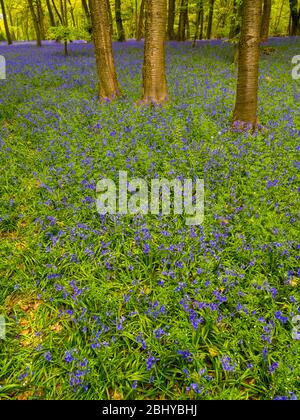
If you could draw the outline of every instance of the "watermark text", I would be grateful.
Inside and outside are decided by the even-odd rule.
[[[0,55],[0,80],[5,80],[6,78],[6,61],[4,56]]]
[[[119,171],[119,180],[116,184],[112,179],[103,179],[98,182],[96,187],[97,197],[97,210],[102,215],[109,214],[113,215],[118,214],[135,214],[169,215],[171,214],[178,215],[186,214],[186,225],[202,225],[204,218],[204,179],[198,179],[194,181],[191,179],[185,179],[182,181],[178,179],[169,180],[165,179],[153,179],[150,181],[140,178],[129,179],[126,171]]]

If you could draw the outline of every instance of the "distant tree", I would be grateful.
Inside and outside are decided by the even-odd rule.
[[[52,27],[56,26],[56,23],[54,15],[50,1],[51,0],[46,0],[46,3],[48,11],[50,23],[50,27],[51,25]]]
[[[143,74],[143,81],[144,89],[142,102],[147,103],[161,104],[167,101],[168,95],[165,67],[165,45],[167,16],[167,0],[146,0],[146,19],[145,44]]]
[[[186,32],[188,21],[188,0],[181,0],[178,29],[177,38],[178,41],[185,41],[186,39]]]
[[[300,35],[300,9],[298,5],[298,0],[289,0],[291,15],[291,30],[290,35],[294,36],[299,35]]]
[[[86,0],[82,0],[82,7],[85,14],[86,18],[89,24],[90,22],[91,24],[91,14],[90,9],[88,3],[88,1]]]
[[[60,0],[59,5],[60,3],[60,10],[57,6],[55,0],[51,0],[55,11],[60,23],[57,27],[53,28],[50,29],[52,29],[52,33],[57,40],[62,40],[64,43],[64,52],[66,57],[68,54],[68,42],[71,38],[71,34],[72,30],[69,26],[68,17],[68,13],[67,0]]]
[[[168,38],[169,40],[173,40],[176,38],[175,35],[174,27],[175,19],[176,4],[176,0],[169,0],[168,7],[168,23],[167,32]]]
[[[203,31],[204,17],[204,13],[203,0],[198,0],[197,5],[196,19],[195,32],[194,38],[193,47],[195,47],[197,39],[199,38],[201,41],[203,38]],[[200,33],[199,31],[200,29]]]
[[[212,33],[213,20],[214,10],[215,0],[208,0],[210,1],[209,8],[208,24],[207,27],[207,39],[211,39]]]
[[[4,1],[5,0],[0,0],[1,7],[3,18],[6,35],[7,41],[9,46],[10,45],[12,44],[12,39],[11,34],[9,28],[6,12]]]
[[[239,46],[238,69],[238,76],[236,102],[234,113],[234,123],[241,126],[255,128],[258,122],[257,113],[258,91],[258,78],[259,66],[260,44],[261,19],[262,9],[262,0],[243,0],[241,36]]]
[[[261,41],[264,42],[268,40],[270,27],[270,23],[272,7],[272,0],[264,0],[263,7],[262,21],[261,28]]]
[[[121,94],[117,79],[112,46],[112,29],[108,4],[108,1],[104,0],[90,0],[93,29],[93,31],[96,55],[97,69],[100,87],[99,92],[100,100],[104,101],[113,99],[117,97]]]
[[[103,0],[106,1],[106,6],[108,10],[109,19],[109,23],[111,28],[111,32],[113,35],[113,20],[111,7],[110,2],[110,0]]]
[[[137,27],[136,40],[139,41],[143,38],[144,32],[144,24],[145,6],[145,0],[141,0],[140,11],[138,19]]]
[[[278,32],[278,28],[280,24],[283,12],[284,6],[286,2],[285,0],[281,0],[281,5],[280,5],[277,17],[275,20],[274,29],[274,33],[277,34]]]
[[[118,41],[120,42],[124,42],[126,38],[125,37],[125,31],[123,25],[121,7],[121,0],[115,0],[115,16],[117,29],[118,35]]]
[[[72,21],[73,28],[74,27],[78,26],[76,25],[76,21],[74,12],[75,8],[75,4],[76,3],[72,4],[71,0],[68,0],[69,5],[69,9]]]
[[[43,36],[42,36],[44,31],[42,27],[43,25],[41,13],[41,8],[40,1],[38,0],[28,0],[28,3],[33,23],[36,35],[37,46],[40,47],[42,46],[42,40]]]
[[[240,34],[241,21],[242,5],[242,1],[240,0],[234,0],[233,5],[233,9],[231,15],[231,19],[229,37],[231,40],[238,36],[239,32]]]
[[[36,4],[38,20],[39,23],[42,40],[44,40],[46,37],[45,25],[44,18],[44,12],[42,2],[41,0],[36,0]]]
[[[55,22],[55,26],[52,26],[49,28],[48,35],[57,41],[62,41],[64,44],[64,52],[67,57],[69,53],[68,47],[68,43],[76,39],[84,39],[89,40],[91,39],[92,27],[90,13],[88,4],[85,1],[85,5],[87,8],[86,12],[88,13],[89,21],[88,25],[80,26],[77,25],[75,15],[75,3],[73,3],[69,0],[59,0],[59,2],[52,0],[52,4],[59,23]],[[71,15],[71,21],[69,18]],[[84,8],[82,4],[83,10]]]

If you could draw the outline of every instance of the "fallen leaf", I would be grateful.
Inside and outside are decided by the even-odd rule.
[[[33,391],[27,391],[17,396],[17,400],[27,400],[31,397],[33,396]]]
[[[251,378],[247,379],[246,378],[245,382],[250,385],[254,385],[256,382],[256,380],[254,379],[249,379]]]
[[[219,354],[218,351],[212,348],[209,348],[208,350],[210,355],[213,357],[219,356],[217,355]]]
[[[29,335],[31,331],[31,329],[27,329],[22,331],[19,333],[19,334],[23,336]]]
[[[56,324],[51,326],[50,329],[53,331],[59,332],[64,328],[59,324],[58,323]]]
[[[298,285],[298,279],[295,277],[291,279],[289,284],[290,284],[291,287],[296,288]]]
[[[124,399],[123,395],[119,393],[119,392],[115,390],[110,389],[108,390],[109,394],[111,400],[122,400]]]
[[[15,247],[19,250],[23,250],[28,248],[28,247],[25,243],[19,242],[20,243],[16,243]]]

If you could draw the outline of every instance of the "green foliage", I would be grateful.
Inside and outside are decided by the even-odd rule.
[[[79,28],[75,28],[70,26],[66,27],[62,25],[58,25],[60,26],[50,27],[48,31],[48,39],[63,41],[82,40],[90,41],[91,37],[87,30],[83,27]]]
[[[27,0],[22,0],[17,2],[14,0],[8,0],[5,2],[8,14],[11,18],[10,25],[12,25],[19,39],[33,39],[35,35],[32,19],[28,14]],[[232,23],[235,20],[238,25],[240,17],[234,10],[234,0],[216,0],[214,9],[213,32],[213,37],[220,38],[227,38],[229,34]],[[286,35],[289,21],[290,14],[289,1],[273,0],[272,3],[271,34],[282,35]],[[122,16],[126,34],[126,38],[134,38],[136,33],[136,24],[140,9],[141,0],[134,2],[131,0],[122,0]],[[86,18],[81,5],[80,1],[71,1],[72,8],[76,26],[82,27],[86,26]],[[195,37],[196,17],[199,0],[189,0],[189,11],[190,33],[191,38]],[[206,33],[209,7],[209,0],[203,0],[204,8],[204,33]],[[113,21],[114,39],[117,39],[117,33],[115,19],[115,2],[110,0]],[[44,13],[44,22],[46,29],[49,27],[50,23],[45,0],[42,2]],[[61,39],[68,38],[75,39],[73,35],[60,30],[59,29],[58,34]],[[178,0],[177,4],[175,24],[175,32],[177,32],[179,16],[179,6],[180,2]],[[73,23],[70,3],[68,1],[68,21],[71,27]],[[4,34],[3,20],[0,20],[0,29]],[[20,19],[20,16],[26,16],[26,19]],[[80,38],[86,39],[87,38],[79,35]],[[60,3],[56,0],[57,7]],[[238,5],[241,0],[237,0]],[[56,21],[57,17],[54,12]],[[26,23],[29,22],[29,27]]]

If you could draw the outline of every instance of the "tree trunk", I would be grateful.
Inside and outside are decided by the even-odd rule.
[[[272,0],[264,0],[263,12],[262,16],[261,35],[261,41],[264,42],[268,40],[270,27],[270,23],[272,7]]]
[[[106,4],[108,11],[110,27],[111,33],[113,38],[113,32],[114,34],[113,27],[113,20],[111,7],[110,2],[110,0],[106,0]]]
[[[187,22],[188,6],[188,0],[181,0],[180,12],[179,19],[178,33],[177,36],[178,41],[185,41],[186,39],[186,26]]]
[[[118,41],[120,42],[124,42],[125,40],[125,33],[123,25],[121,9],[121,0],[115,0],[115,16],[117,28],[118,36]]]
[[[193,42],[192,46],[194,47],[196,46],[196,42],[198,38],[198,35],[200,23],[200,19],[201,17],[199,9],[197,12],[196,18],[195,33]]]
[[[62,25],[65,27],[67,27],[68,23],[68,15],[67,4],[67,0],[60,0],[60,11],[62,19]]]
[[[300,10],[298,10],[298,0],[289,0],[291,13],[291,18],[292,22],[291,29],[291,35],[293,36],[300,35]]]
[[[175,40],[175,33],[174,28],[175,18],[176,4],[176,0],[169,0],[168,15],[168,25],[167,32],[169,41],[170,40]]]
[[[82,0],[82,7],[85,14],[88,22],[90,23],[91,17],[90,11],[87,0]]]
[[[57,6],[56,5],[55,1],[53,0],[52,1],[52,3],[56,14],[58,18],[61,25],[63,25],[63,18],[60,13]]]
[[[37,15],[38,23],[40,28],[40,32],[42,40],[44,40],[46,37],[45,32],[44,15],[43,8],[41,2],[41,0],[36,0]]]
[[[13,7],[11,5],[8,9],[7,14],[9,19],[9,23],[11,30],[10,28],[10,33],[12,42],[17,41],[18,39],[18,24],[16,26],[16,35],[13,27],[15,26],[13,21],[12,10]],[[23,25],[23,21],[21,25],[22,27]]]
[[[40,24],[38,19],[38,15],[34,7],[33,0],[28,0],[29,8],[31,13],[33,24],[35,29],[36,35],[37,46],[40,47],[42,46],[42,39],[40,29]]]
[[[208,19],[207,34],[207,38],[208,40],[211,39],[212,33],[213,20],[214,10],[214,6],[215,0],[210,0],[209,15]]]
[[[135,5],[133,5],[133,0],[132,1],[132,20],[136,21],[135,22],[134,24],[132,22],[132,27],[134,26],[134,30],[132,30],[132,35],[133,33],[132,39],[135,36],[136,39],[138,28],[138,13],[139,15],[138,6],[138,0],[135,0]]]
[[[100,100],[105,101],[109,101],[119,96],[120,94],[115,67],[112,45],[112,31],[108,6],[108,2],[101,0],[91,0],[91,5],[94,39],[96,55],[97,69],[100,86],[99,92]]]
[[[231,20],[229,36],[229,39],[234,39],[237,34],[238,30],[237,32],[238,23],[237,25],[238,17],[238,4],[237,0],[234,0],[232,15]]]
[[[195,28],[195,35],[194,37],[193,48],[194,46],[195,48],[197,39],[199,38],[202,39],[203,35],[203,10],[204,12],[203,5],[203,0],[198,0],[197,7],[196,23]],[[199,27],[200,29],[200,35],[199,32]]]
[[[3,17],[4,25],[7,39],[8,45],[10,45],[12,44],[12,40],[8,24],[6,12],[4,1],[5,0],[0,0],[2,13]]]
[[[46,0],[47,7],[49,16],[50,24],[50,26],[55,27],[56,25],[56,24],[54,16],[51,5],[50,0]]]
[[[70,11],[73,27],[77,28],[76,27],[76,22],[74,14],[74,10],[75,6],[73,6],[70,0],[68,0],[68,2],[70,7]]]
[[[241,36],[239,48],[238,69],[238,76],[236,102],[234,113],[234,121],[235,125],[245,128],[255,128],[258,122],[257,115],[258,89],[258,81],[260,46],[260,34],[261,24],[262,4],[261,0],[244,0],[243,7]]]
[[[284,4],[285,4],[285,0],[282,0],[281,6],[279,12],[278,16],[276,20],[275,28],[274,29],[275,35],[276,35],[278,28],[278,27],[280,23],[283,10]]]
[[[187,6],[185,14],[185,21],[186,35],[186,39],[190,40],[190,30],[189,13],[189,6],[187,1]]]
[[[142,0],[141,2],[139,18],[138,17],[138,22],[137,31],[136,40],[139,41],[143,38],[144,32],[144,24],[145,6],[145,0]]]
[[[203,0],[201,0],[200,13],[200,30],[199,39],[201,40],[203,39],[204,27],[204,11]]]
[[[165,70],[165,45],[167,16],[167,0],[146,0],[146,20],[145,43],[143,75],[144,92],[143,95],[142,102],[147,103],[161,104],[167,101],[168,95],[167,84]]]

